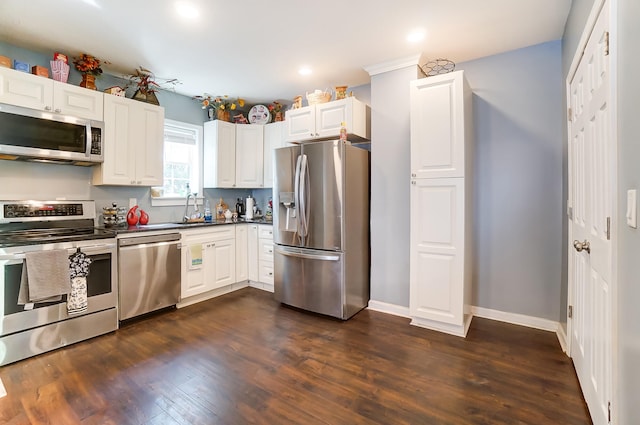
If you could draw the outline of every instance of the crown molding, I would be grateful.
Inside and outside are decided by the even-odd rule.
[[[370,76],[405,68],[411,66],[418,66],[424,54],[420,53],[418,54],[398,59],[377,64],[375,64],[363,67],[364,70],[369,73]]]

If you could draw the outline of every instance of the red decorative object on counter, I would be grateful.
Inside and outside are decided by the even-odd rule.
[[[138,206],[136,205],[129,210],[127,214],[127,221],[128,225],[133,226],[137,225],[139,218],[136,212],[137,212]]]
[[[141,209],[140,212],[140,216],[139,223],[140,225],[144,225],[148,224],[149,220],[149,215],[145,211]]]

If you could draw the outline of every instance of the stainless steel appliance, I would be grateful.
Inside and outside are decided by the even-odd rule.
[[[117,252],[115,232],[95,227],[95,203],[90,201],[0,201],[0,366],[116,330],[118,326],[117,313]],[[26,253],[65,248],[70,256],[79,250],[92,260],[86,280],[87,286],[87,311],[68,315],[65,296],[59,301],[24,305],[17,302]]]
[[[41,162],[60,162],[78,165],[92,165],[103,161],[103,150],[102,145],[104,126],[102,122],[89,120],[65,115],[9,105],[0,103],[0,159],[15,160],[25,160]]]
[[[180,300],[181,269],[180,250],[180,233],[170,233],[155,235],[142,235],[123,238],[118,240],[119,252],[119,319],[124,320],[177,304]]]
[[[276,300],[292,306],[343,319],[347,319],[366,306],[369,300],[369,276],[370,262],[369,237],[369,151],[352,146],[349,142],[336,141],[310,143],[276,149],[274,155],[275,180],[273,189],[274,203],[274,293]]]

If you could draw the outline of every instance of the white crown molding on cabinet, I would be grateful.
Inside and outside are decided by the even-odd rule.
[[[371,65],[362,68],[371,76],[396,70],[404,68],[411,66],[419,66],[420,62],[421,62],[423,57],[423,53],[414,55],[394,60]]]

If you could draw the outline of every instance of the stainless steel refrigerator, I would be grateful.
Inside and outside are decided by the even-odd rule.
[[[275,251],[274,262],[274,293],[276,300],[288,305],[346,320],[366,306],[369,300],[370,266],[369,231],[369,208],[370,190],[369,151],[336,140],[310,143],[276,149],[274,153],[274,214],[273,223]]]

